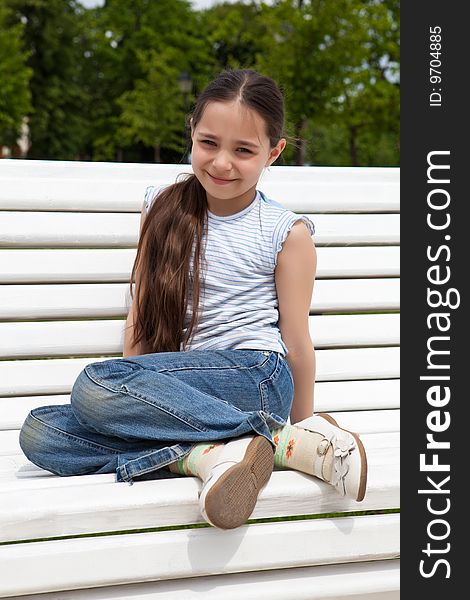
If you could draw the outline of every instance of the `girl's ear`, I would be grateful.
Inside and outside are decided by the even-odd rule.
[[[270,153],[268,160],[265,166],[265,167],[269,167],[280,155],[284,149],[286,145],[286,141],[285,138],[281,138],[278,143],[275,147]]]

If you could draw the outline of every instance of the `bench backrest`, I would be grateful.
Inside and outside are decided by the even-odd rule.
[[[178,172],[191,172],[190,165],[134,165],[5,160],[1,163],[0,312],[0,397],[22,398],[22,410],[13,399],[0,417],[3,428],[13,428],[28,406],[27,396],[69,394],[73,380],[84,365],[98,357],[118,357],[122,351],[124,321],[129,307],[128,283],[137,241],[139,217],[146,185],[174,181]],[[367,168],[271,167],[258,186],[293,211],[310,215],[316,225],[315,241],[318,251],[318,269],[311,309],[311,335],[317,350],[316,410],[395,409],[398,368],[399,257],[398,168]],[[384,415],[384,427],[390,426],[390,419]],[[340,392],[346,384],[349,393]]]

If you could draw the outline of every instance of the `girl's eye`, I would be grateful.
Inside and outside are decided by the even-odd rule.
[[[204,144],[215,145],[215,144],[216,143],[211,140],[202,140],[200,141]],[[246,148],[241,147],[238,149],[243,150],[243,153],[251,153],[251,151],[250,150]]]

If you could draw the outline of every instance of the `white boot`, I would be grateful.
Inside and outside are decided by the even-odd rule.
[[[313,467],[314,475],[334,486],[340,494],[354,499],[359,502],[364,499],[367,483],[367,461],[365,449],[357,434],[341,428],[331,416],[325,413],[319,413],[294,424],[294,427],[299,427],[320,435]]]
[[[224,529],[230,529],[238,527],[246,522],[254,510],[260,490],[264,487],[270,478],[274,465],[274,448],[263,435],[239,437],[225,444],[220,452],[208,478],[204,481],[199,500],[199,504],[202,515],[207,522],[216,527]]]

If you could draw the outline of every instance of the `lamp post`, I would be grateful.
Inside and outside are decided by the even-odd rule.
[[[187,114],[189,108],[189,104],[188,99],[189,99],[189,95],[192,89],[192,81],[189,75],[186,71],[182,71],[178,78],[178,84],[179,88],[183,95],[185,115]],[[183,157],[183,161],[189,162],[185,154]],[[189,140],[184,140],[186,146]]]
[[[189,75],[186,71],[183,71],[178,78],[178,85],[181,92],[183,93],[185,102],[185,109],[187,109],[187,104],[188,96],[192,89],[192,81]]]

